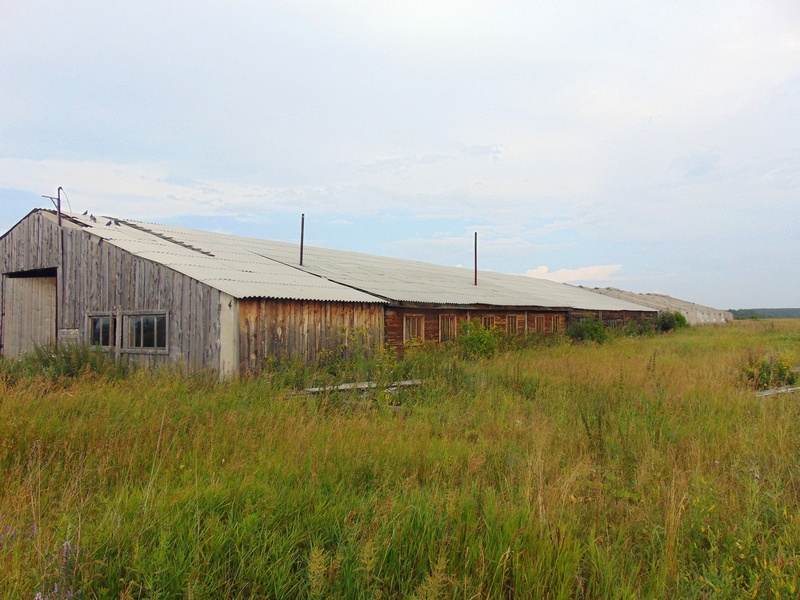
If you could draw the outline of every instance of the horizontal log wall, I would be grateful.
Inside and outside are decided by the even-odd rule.
[[[657,311],[653,309],[649,311],[608,311],[576,310],[572,311],[569,316],[569,321],[572,322],[591,317],[603,322],[608,327],[620,327],[632,321],[639,321],[657,316]]]
[[[340,355],[362,350],[372,351],[382,343],[383,306],[379,304],[265,299],[244,299],[239,301],[240,329],[240,341],[239,354],[243,369],[257,371],[269,357],[297,357],[309,362],[314,362],[328,355]]]
[[[454,316],[456,320],[456,329],[460,329],[464,322],[475,319],[482,321],[484,317],[491,317],[497,330],[504,332],[508,330],[508,317],[517,316],[517,335],[540,333],[563,333],[566,329],[568,311],[550,311],[503,308],[492,309],[434,308],[393,307],[385,309],[385,344],[400,351],[405,347],[404,334],[404,320],[406,316],[422,316],[424,320],[424,343],[438,343],[440,339],[440,316]]]

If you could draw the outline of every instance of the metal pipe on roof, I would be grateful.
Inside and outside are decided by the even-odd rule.
[[[476,231],[474,234],[474,285],[477,286],[478,266],[478,252],[477,239],[478,235]]]
[[[300,266],[303,266],[303,262],[304,240],[304,212],[301,216],[301,229],[300,252]]]

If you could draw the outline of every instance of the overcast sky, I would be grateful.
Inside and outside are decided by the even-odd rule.
[[[479,233],[480,268],[551,278],[572,283],[662,293],[719,308],[800,306],[800,4],[795,0],[620,2],[330,2],[227,0],[201,2],[77,0],[0,0],[0,233],[5,231],[63,185],[73,210],[290,241],[299,240],[300,214],[305,212],[307,244],[472,267],[472,232]]]

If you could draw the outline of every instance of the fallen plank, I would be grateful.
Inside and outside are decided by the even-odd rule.
[[[336,386],[330,386],[306,388],[302,393],[313,394],[335,391],[364,391],[377,388],[377,382],[365,382],[363,383],[347,383]],[[422,385],[422,380],[415,379],[413,380],[406,380],[392,383],[383,390],[390,393],[396,392],[400,388]]]
[[[786,387],[767,390],[755,393],[756,397],[765,397],[784,393],[788,393],[800,390],[800,386],[796,386],[794,387]]]

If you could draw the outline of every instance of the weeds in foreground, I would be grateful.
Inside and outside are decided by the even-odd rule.
[[[9,360],[0,358],[0,381],[12,383],[25,378],[41,377],[54,381],[60,378],[71,378],[89,373],[112,379],[118,379],[127,375],[127,367],[107,351],[84,344],[70,344],[58,346],[38,346],[29,354],[18,360]]]
[[[296,396],[275,371],[237,381],[140,371],[119,380],[83,374],[54,386],[41,377],[0,380],[0,598],[92,597],[143,598],[155,597],[620,598],[797,597],[800,578],[800,466],[800,407],[796,393],[764,399],[743,391],[738,373],[749,355],[778,356],[796,351],[800,324],[777,321],[771,330],[747,322],[720,328],[693,328],[668,336],[611,339],[604,345],[557,344],[503,351],[493,358],[466,361],[451,351],[415,351],[389,364],[425,384],[399,393],[397,411],[373,410],[379,392],[369,392],[365,402],[336,402],[336,395]],[[303,377],[332,377],[321,368]]]
[[[763,390],[793,385],[798,382],[798,366],[793,355],[787,353],[780,355],[771,355],[760,357],[749,355],[746,363],[742,368],[741,375],[745,384],[759,390]]]

